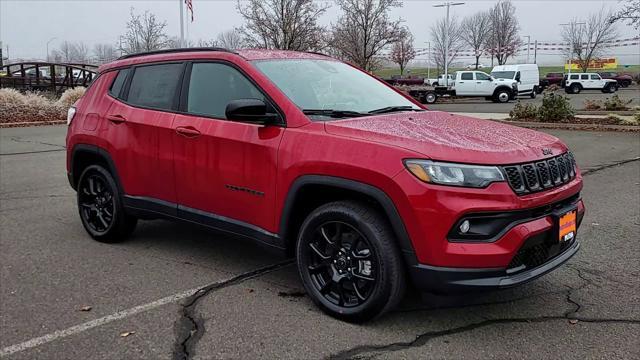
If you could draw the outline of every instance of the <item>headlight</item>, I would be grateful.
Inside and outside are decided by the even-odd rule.
[[[69,126],[74,117],[76,113],[76,109],[75,107],[71,107],[68,109],[67,118],[67,125]]]
[[[435,184],[466,187],[481,188],[485,187],[494,182],[505,181],[504,177],[501,171],[496,166],[485,166],[438,162],[434,162],[429,160],[405,160],[405,165],[409,171],[419,179],[425,182]]]

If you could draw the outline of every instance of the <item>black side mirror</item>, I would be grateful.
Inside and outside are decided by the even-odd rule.
[[[272,112],[268,112],[268,106],[263,100],[257,99],[239,99],[231,101],[226,107],[225,112],[227,120],[246,122],[264,125],[275,122],[279,119],[279,115]]]

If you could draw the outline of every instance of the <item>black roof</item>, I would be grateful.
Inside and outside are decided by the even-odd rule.
[[[225,48],[213,47],[194,47],[192,48],[177,48],[156,50],[147,52],[136,53],[124,55],[118,58],[118,60],[126,59],[143,56],[161,54],[175,53],[186,52],[209,51],[216,51],[232,53],[237,54],[237,53],[231,50]]]

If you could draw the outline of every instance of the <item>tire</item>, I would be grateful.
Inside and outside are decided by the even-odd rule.
[[[424,102],[428,104],[432,104],[436,102],[437,100],[437,96],[436,94],[432,92],[428,92],[424,97]]]
[[[126,214],[121,199],[121,194],[113,177],[104,167],[97,165],[91,165],[82,172],[77,189],[77,201],[80,218],[85,229],[93,239],[106,243],[115,243],[123,241],[134,231],[138,219]]]
[[[313,211],[302,224],[296,247],[296,255],[299,274],[307,293],[316,305],[325,313],[341,320],[357,323],[361,323],[381,315],[395,307],[403,297],[406,285],[405,271],[400,253],[395,242],[395,236],[386,219],[377,211],[364,203],[352,201],[339,201],[326,204]]]
[[[580,85],[578,84],[572,84],[570,87],[570,93],[574,94],[578,94],[580,93],[582,89]]]
[[[532,99],[536,99],[538,92],[538,91],[537,87],[534,87],[531,94],[530,93],[530,98]]]
[[[626,88],[630,86],[631,85],[631,81],[627,80],[628,81],[622,81],[620,85],[622,86],[620,87]]]
[[[494,96],[495,101],[499,103],[508,103],[511,98],[511,95],[509,91],[504,89],[497,90]]]
[[[606,90],[610,93],[614,93],[617,91],[618,87],[615,85],[609,85],[608,89]]]

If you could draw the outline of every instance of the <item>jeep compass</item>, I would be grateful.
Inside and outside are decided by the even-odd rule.
[[[500,123],[429,110],[405,94],[353,66],[321,54],[279,51],[196,48],[128,55],[100,67],[98,77],[68,113],[67,171],[70,184],[76,191],[80,220],[91,238],[104,242],[120,242],[133,232],[139,220],[161,218],[185,221],[256,241],[296,259],[299,275],[310,298],[326,313],[347,321],[362,322],[384,313],[399,303],[408,284],[424,291],[443,293],[505,288],[528,282],[560,266],[578,251],[577,229],[585,213],[581,197],[582,179],[571,151],[554,136]]]

